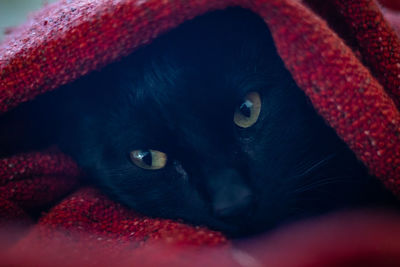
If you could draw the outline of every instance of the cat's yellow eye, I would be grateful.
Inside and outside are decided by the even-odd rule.
[[[245,97],[242,103],[237,107],[235,111],[233,120],[236,125],[242,128],[247,128],[255,124],[257,121],[260,114],[261,108],[261,101],[259,93],[255,92],[249,92]]]
[[[149,150],[135,150],[131,152],[130,153],[130,158],[133,163],[137,166],[141,168],[151,170],[155,170],[163,168],[166,164],[167,160],[167,156],[165,153],[155,150],[147,149]]]

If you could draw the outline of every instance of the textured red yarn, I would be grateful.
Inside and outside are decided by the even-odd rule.
[[[386,186],[396,194],[400,195],[400,114],[397,106],[400,102],[400,39],[383,17],[375,1],[369,0],[330,0],[325,2],[340,19],[328,26],[322,11],[322,18],[313,13],[321,11],[322,6],[315,6],[313,11],[300,1],[286,0],[193,0],[189,1],[173,0],[114,0],[94,1],[64,0],[47,6],[31,17],[27,23],[15,29],[0,46],[0,113],[4,113],[44,92],[54,89],[94,70],[102,67],[126,55],[184,21],[209,11],[235,5],[250,9],[259,14],[269,26],[280,55],[296,81],[309,97],[316,109],[337,132],[355,153]],[[21,240],[20,247],[28,246],[38,240],[55,237],[61,228],[63,238],[71,239],[76,243],[96,242],[109,248],[116,248],[134,242],[136,247],[157,239],[167,244],[194,245],[213,245],[226,243],[226,239],[218,233],[172,221],[146,218],[114,203],[93,189],[82,188],[65,198],[58,204],[54,204],[78,185],[79,170],[71,159],[53,150],[45,152],[26,154],[0,160],[0,213],[2,221],[19,220],[31,221],[32,212],[49,205],[54,206],[47,214],[43,214],[28,236]],[[333,31],[336,22],[350,34],[352,48],[347,47],[349,40]],[[387,7],[397,9],[395,2],[386,1]]]
[[[52,230],[50,239],[42,234],[47,230],[33,232],[22,242],[6,253],[0,251],[0,258],[4,266],[198,266],[219,267],[223,266],[238,267],[248,266],[303,267],[339,266],[386,267],[400,266],[400,245],[398,241],[400,237],[400,216],[386,211],[354,211],[352,212],[334,214],[329,216],[284,227],[279,230],[255,240],[247,240],[236,243],[234,247],[228,246],[211,247],[185,246],[173,246],[169,243],[152,243],[146,242],[147,246],[138,248],[138,243],[119,242],[108,234],[106,236],[86,234]]]
[[[43,236],[51,236],[53,232],[61,228],[65,236],[71,233],[71,236],[78,235],[80,240],[82,235],[88,235],[89,240],[96,236],[96,243],[104,242],[106,246],[113,246],[113,243],[127,243],[137,242],[136,246],[141,246],[147,240],[159,240],[167,243],[198,245],[213,245],[225,243],[225,238],[219,233],[215,232],[199,227],[192,227],[181,223],[163,219],[158,220],[145,217],[124,208],[122,206],[111,201],[105,196],[90,188],[83,188],[65,199],[59,204],[53,208],[53,210],[39,221],[39,225],[44,227],[39,227],[35,234]]]
[[[6,223],[5,218],[10,219],[25,217],[28,210],[42,207],[59,199],[71,190],[77,183],[77,178],[79,170],[74,161],[60,153],[56,151],[43,152],[27,154],[22,154],[4,159],[0,159],[0,195],[2,200],[0,203],[1,222]]]

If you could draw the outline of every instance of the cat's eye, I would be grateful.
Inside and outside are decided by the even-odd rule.
[[[137,166],[141,168],[151,170],[155,170],[163,168],[166,164],[167,160],[167,156],[165,153],[155,150],[147,149],[149,150],[135,150],[131,152],[130,153],[130,158],[133,163]]]
[[[260,114],[261,108],[261,101],[259,93],[255,92],[249,92],[245,97],[242,103],[237,107],[235,111],[233,120],[236,125],[242,128],[247,128],[255,124],[257,121]]]

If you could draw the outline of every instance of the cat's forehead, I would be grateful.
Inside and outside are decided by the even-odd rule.
[[[194,81],[192,86],[188,87],[177,86],[173,87],[166,86],[162,98],[149,91],[142,96],[141,101],[127,108],[121,107],[120,112],[126,112],[113,117],[115,128],[120,130],[119,135],[133,144],[132,147],[143,145],[155,148],[163,149],[165,145],[169,146],[201,144],[204,147],[208,145],[210,141],[218,135],[223,135],[233,124],[233,117],[235,108],[237,101],[236,97],[237,93],[228,93],[229,89],[224,89],[214,83],[209,85],[203,81],[203,86],[198,86]]]
[[[116,82],[120,87],[118,100],[117,113],[124,113],[123,116],[115,116],[122,126],[127,120],[143,133],[149,135],[169,132],[173,130],[190,133],[212,130],[219,131],[227,125],[231,125],[235,108],[245,96],[246,92],[268,87],[269,80],[277,80],[273,76],[278,72],[275,67],[278,58],[272,40],[268,37],[266,25],[257,18],[250,22],[259,26],[247,28],[242,22],[237,25],[237,20],[215,18],[212,22],[214,27],[204,26],[200,20],[193,24],[189,24],[159,39],[130,57],[115,74]]]

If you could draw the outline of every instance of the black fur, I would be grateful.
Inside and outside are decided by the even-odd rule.
[[[392,197],[355,157],[347,147],[316,113],[291,77],[277,53],[267,27],[262,20],[250,12],[239,9],[229,9],[212,13],[188,22],[126,58],[72,84],[66,89],[43,98],[66,100],[50,125],[61,122],[60,147],[75,158],[88,172],[92,182],[118,201],[146,215],[184,220],[191,223],[206,225],[234,236],[262,231],[293,220],[334,210],[359,206],[386,205],[394,201]],[[262,99],[262,109],[257,124],[244,130],[233,123],[233,113],[249,91],[258,91]],[[159,170],[144,170],[132,164],[128,154],[135,149],[156,149],[168,155],[167,165]]]

